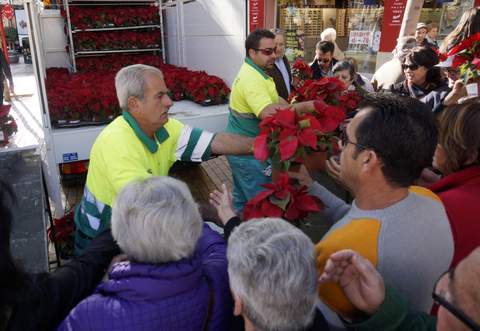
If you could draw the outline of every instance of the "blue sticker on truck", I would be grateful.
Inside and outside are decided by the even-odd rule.
[[[64,153],[63,156],[63,162],[69,162],[78,161],[78,153],[74,152],[76,153]]]

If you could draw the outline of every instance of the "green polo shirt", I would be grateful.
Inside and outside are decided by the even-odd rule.
[[[226,131],[229,132],[251,137],[255,137],[258,133],[259,116],[261,112],[266,106],[279,102],[279,97],[275,85],[274,80],[269,76],[248,57],[247,57],[238,74],[233,84],[230,99],[230,112]]]
[[[100,133],[92,147],[86,185],[83,198],[76,211],[75,222],[81,231],[89,237],[93,238],[110,225],[111,207],[115,200],[117,194],[125,185],[134,180],[143,179],[153,176],[166,176],[174,162],[178,160],[199,162],[208,159],[211,153],[210,145],[215,134],[199,129],[190,127],[174,119],[169,119],[165,126],[157,131],[154,139],[147,136],[128,112],[124,112],[123,116],[119,116]]]

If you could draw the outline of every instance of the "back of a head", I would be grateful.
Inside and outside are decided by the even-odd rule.
[[[440,118],[439,125],[439,143],[446,152],[445,154],[446,158],[445,163],[442,167],[446,175],[460,170],[466,166],[471,165],[480,165],[480,97],[476,97],[461,104],[456,104],[449,107],[444,110]]]
[[[129,96],[134,96],[143,101],[145,84],[145,78],[147,74],[152,74],[160,76],[163,80],[163,73],[157,68],[148,65],[140,64],[133,64],[125,67],[118,71],[115,78],[115,85],[117,97],[121,110],[127,110],[128,108],[127,102]]]
[[[275,330],[280,331],[303,329],[310,324],[313,319],[316,299],[317,277],[316,271],[314,247],[310,239],[298,229],[292,225],[280,219],[259,219],[246,222],[239,226],[230,236],[227,250],[229,278],[232,292],[243,301],[243,313],[253,324],[257,331]]]
[[[394,56],[402,61],[406,55],[408,51],[409,50],[415,47],[416,47],[416,40],[414,36],[404,36],[398,38],[396,47],[394,50]]]
[[[437,130],[432,112],[425,104],[413,98],[383,93],[373,93],[365,96],[359,109],[370,109],[369,113],[358,125],[356,131],[356,139],[358,143],[375,151],[382,161],[382,171],[387,181],[394,187],[408,187],[418,178],[424,168],[431,165],[434,152],[437,142]]]
[[[148,263],[163,263],[175,261],[192,256],[197,242],[202,230],[202,220],[196,204],[186,184],[176,179],[169,177],[152,177],[147,179],[135,181],[126,185],[118,194],[112,210],[112,234],[121,249],[134,261]]]
[[[320,36],[320,39],[323,41],[329,41],[334,42],[336,39],[337,34],[335,29],[333,28],[328,28],[324,30],[323,30]]]
[[[249,52],[250,48],[255,50],[259,48],[260,41],[262,38],[275,39],[275,34],[269,30],[263,29],[257,29],[250,33],[247,37],[245,41],[245,46],[246,54],[247,58],[249,56]]]
[[[321,51],[323,53],[329,53],[329,51],[332,55],[334,52],[335,47],[332,41],[318,41],[316,45],[316,49],[317,51]]]

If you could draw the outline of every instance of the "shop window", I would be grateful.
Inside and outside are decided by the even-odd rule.
[[[300,57],[306,62],[314,61],[315,45],[320,39],[320,35],[323,30],[330,27],[335,29],[337,33],[336,43],[346,56],[356,58],[360,72],[373,73],[375,66],[380,38],[381,21],[383,13],[383,1],[369,0],[351,0],[347,1],[323,0],[300,1],[290,0],[278,0],[277,5],[277,26],[286,32],[286,55],[291,62]]]

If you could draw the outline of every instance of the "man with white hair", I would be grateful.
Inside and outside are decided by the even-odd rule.
[[[316,300],[317,276],[313,243],[305,234],[284,220],[271,218],[272,219],[258,219],[243,223],[234,230],[229,239],[227,251],[228,269],[231,290],[234,298],[234,314],[243,317],[246,331],[261,331],[274,330],[278,331],[313,330],[328,330],[323,316],[315,309]]]
[[[122,69],[116,74],[115,83],[118,100],[123,113],[105,128],[96,139],[91,151],[89,168],[83,197],[75,212],[76,235],[75,240],[75,250],[78,255],[84,249],[88,242],[110,226],[111,207],[118,191],[126,184],[135,179],[142,179],[152,176],[165,176],[176,160],[199,162],[206,160],[213,154],[251,154],[252,138],[224,133],[215,134],[191,127],[168,117],[168,110],[174,104],[169,96],[162,72],[157,68],[140,64],[135,64]]]

